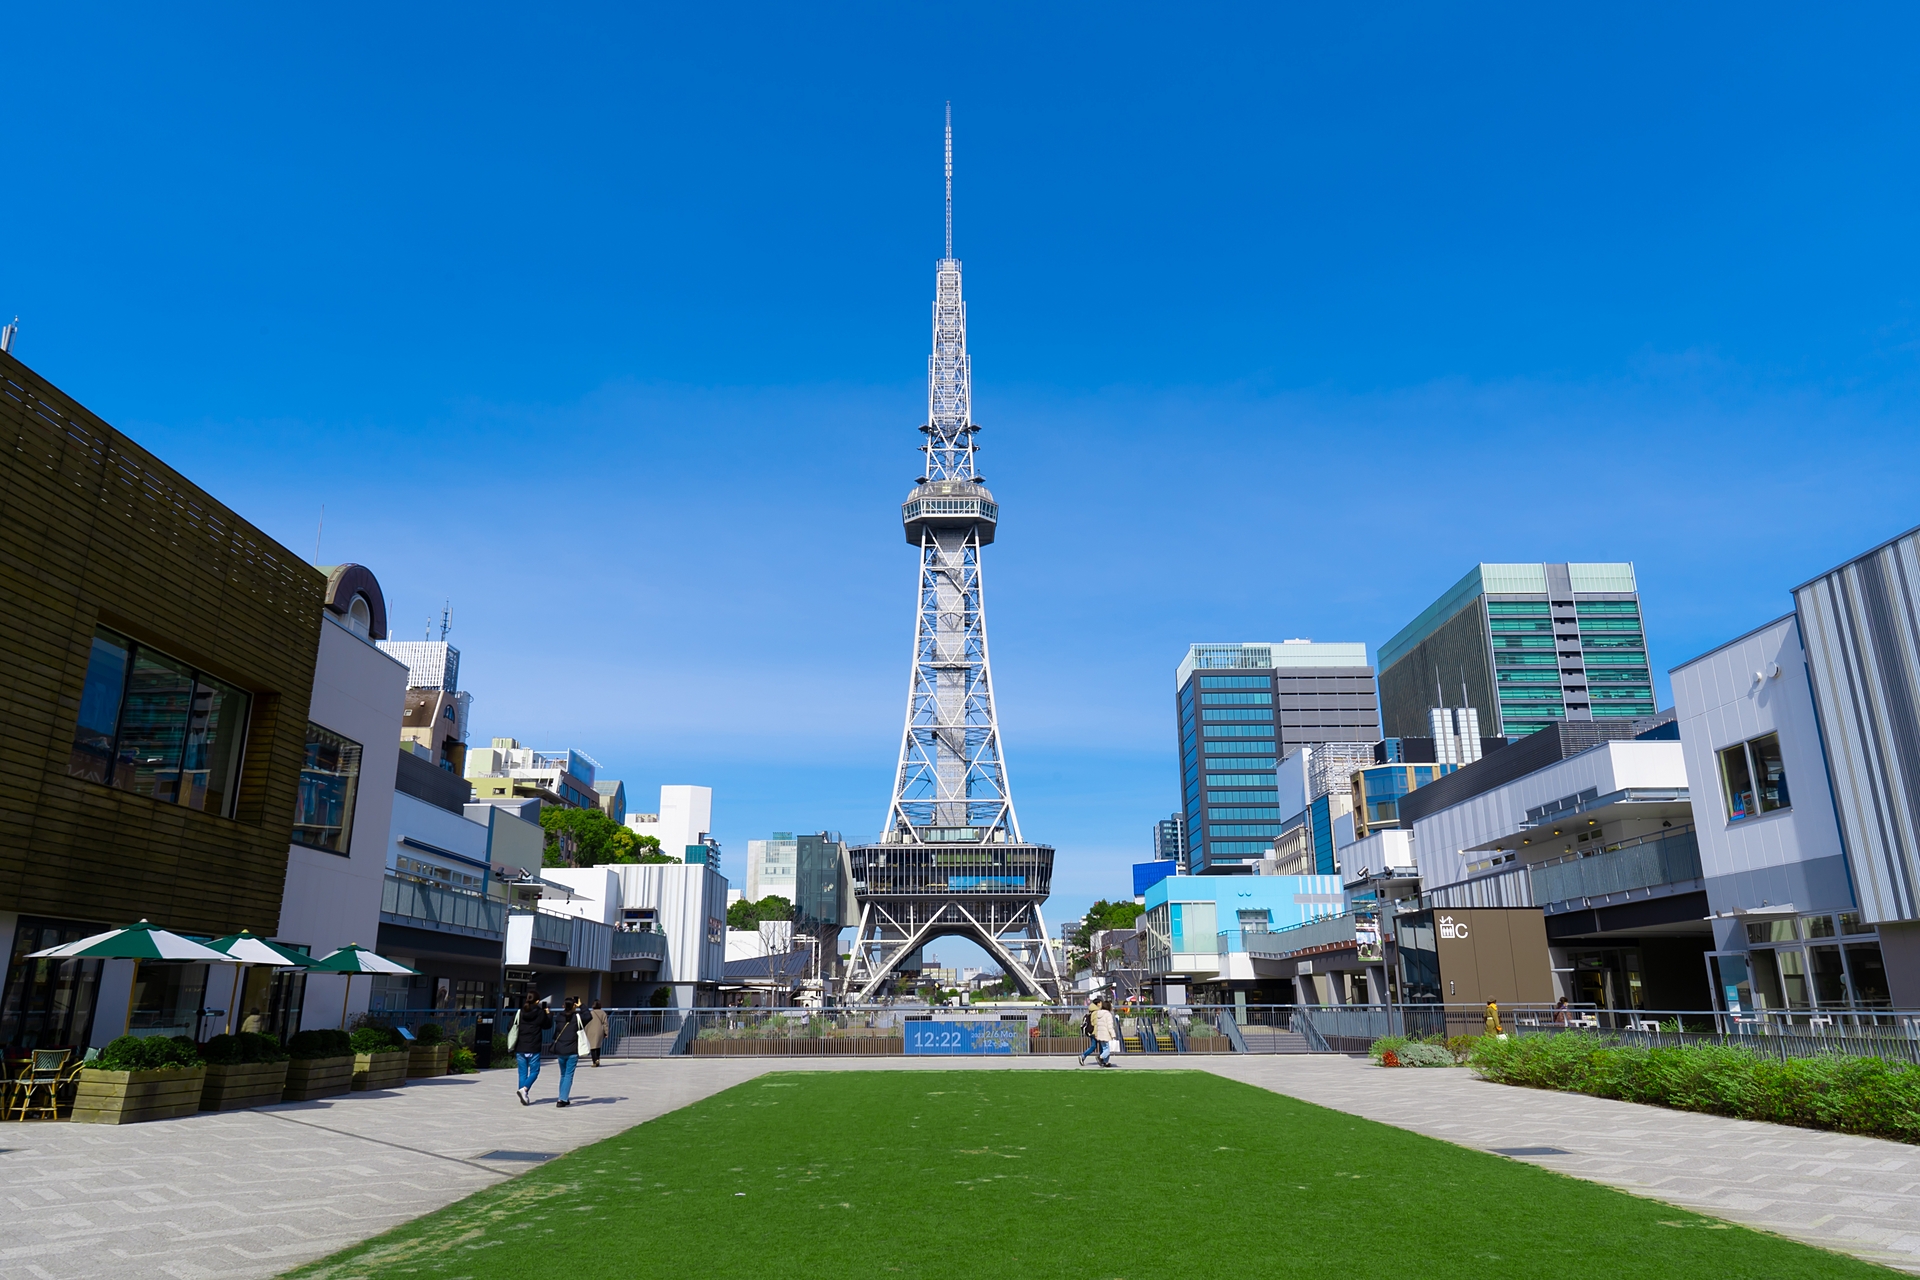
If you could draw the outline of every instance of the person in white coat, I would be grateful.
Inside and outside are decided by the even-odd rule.
[[[1120,1047],[1117,1024],[1113,1015],[1103,999],[1097,999],[1091,1014],[1094,1039],[1100,1044],[1099,1063],[1101,1067],[1111,1068],[1115,1065],[1111,1060],[1112,1053]]]

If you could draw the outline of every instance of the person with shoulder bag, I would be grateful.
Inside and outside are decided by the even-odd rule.
[[[610,1031],[609,1019],[600,1002],[596,1000],[593,1004],[586,1026],[586,1037],[591,1057],[592,1066],[596,1068],[600,1066],[601,1048]]]
[[[523,1105],[531,1105],[531,1088],[539,1075],[543,1032],[554,1024],[550,1011],[529,990],[516,1014],[508,1034],[509,1046],[516,1056],[519,1083],[515,1093]]]
[[[1093,1013],[1100,1003],[1100,996],[1094,996],[1090,998],[1086,1013],[1083,1017],[1081,1031],[1088,1039],[1088,1044],[1080,1053],[1077,1065],[1084,1065],[1090,1055],[1096,1054],[1100,1048],[1100,1043],[1094,1032]]]
[[[569,1107],[571,1086],[585,1039],[586,1019],[577,999],[568,996],[561,1016],[555,1024],[552,1046],[560,1071],[559,1098],[556,1105],[560,1108]]]
[[[1091,1016],[1094,1036],[1100,1043],[1099,1066],[1110,1068],[1114,1066],[1110,1056],[1120,1045],[1117,1025],[1113,1014],[1101,1000],[1096,1006]]]

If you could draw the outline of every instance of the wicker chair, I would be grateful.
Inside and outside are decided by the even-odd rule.
[[[58,1089],[64,1081],[64,1070],[71,1051],[66,1049],[34,1050],[30,1063],[14,1082],[13,1097],[8,1109],[15,1113],[13,1118],[23,1121],[33,1112],[41,1113],[39,1118],[58,1120]],[[36,1106],[33,1100],[43,1090],[45,1094],[45,1103]]]

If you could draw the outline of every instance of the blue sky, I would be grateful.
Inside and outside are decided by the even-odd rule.
[[[1638,566],[1656,667],[1663,669],[1787,609],[1789,586],[1917,522],[1917,89],[1911,9],[1429,7],[977,10],[575,7],[559,18],[515,8],[86,9],[46,5],[10,15],[5,126],[14,191],[0,211],[0,310],[22,317],[17,354],[304,556],[326,505],[322,559],[372,566],[405,636],[450,599],[478,734],[586,749],[627,782],[638,809],[662,782],[709,782],[730,861],[769,829],[878,830],[903,711],[913,569],[896,512],[916,470],[940,199],[940,108],[956,108],[956,250],[965,262],[983,469],[1006,510],[986,575],[1002,719],[1024,829],[1060,847],[1054,918],[1126,889],[1150,823],[1177,803],[1170,676],[1192,640],[1384,640],[1477,560],[1633,560]]]

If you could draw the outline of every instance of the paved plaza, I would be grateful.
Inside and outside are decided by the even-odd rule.
[[[553,1108],[553,1067],[543,1072],[543,1104],[525,1108],[514,1101],[512,1071],[418,1081],[402,1090],[122,1127],[46,1123],[0,1124],[0,1280],[269,1277],[411,1219],[533,1166],[525,1157],[567,1152],[771,1070],[1078,1069],[1071,1057],[999,1059],[677,1059],[619,1062],[578,1072],[576,1106]],[[1566,1153],[1517,1156],[1558,1171],[1920,1273],[1920,1149],[1880,1140],[1799,1130],[1490,1084],[1463,1070],[1387,1070],[1339,1056],[1145,1056],[1126,1058],[1122,1070],[1194,1068],[1477,1149],[1553,1148]]]

